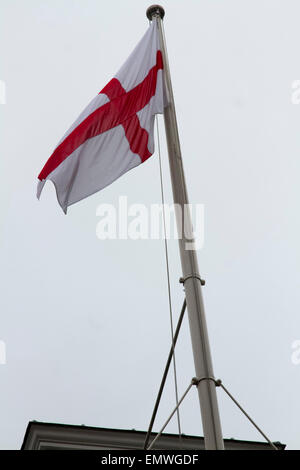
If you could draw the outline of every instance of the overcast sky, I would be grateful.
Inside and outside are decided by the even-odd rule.
[[[0,340],[6,344],[6,365],[0,365],[0,448],[20,448],[29,420],[146,431],[170,345],[170,330],[163,240],[98,240],[96,208],[102,203],[118,204],[118,196],[127,195],[129,203],[160,203],[159,169],[157,154],[103,191],[71,207],[66,217],[57,203],[51,182],[46,185],[39,203],[35,196],[37,175],[61,137],[91,99],[113,77],[148,27],[145,11],[151,2],[142,0],[112,1],[86,0],[0,0],[0,79],[6,83],[6,104],[0,104],[1,198],[1,309]],[[166,34],[183,156],[190,202],[205,204],[205,245],[198,253],[200,272],[205,281],[204,296],[215,373],[272,440],[286,443],[289,449],[300,449],[300,365],[292,362],[292,343],[300,339],[299,212],[299,149],[300,105],[292,104],[292,82],[300,78],[300,3],[296,0],[184,0],[164,0]],[[217,390],[224,437],[251,440],[263,439],[221,391]],[[180,396],[195,374],[187,318],[185,318],[176,352]],[[185,434],[202,435],[198,396],[193,388],[181,409],[182,430]],[[185,295],[178,281],[181,271],[176,240],[169,243],[173,310],[177,319]],[[159,429],[175,404],[173,378],[170,374],[155,428]],[[172,202],[162,117],[160,121],[166,200]],[[176,419],[168,425],[166,432],[177,432]]]

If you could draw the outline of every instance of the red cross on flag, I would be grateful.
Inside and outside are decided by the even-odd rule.
[[[115,76],[88,105],[64,136],[46,163],[39,175],[37,194],[39,198],[44,185],[47,180],[51,180],[55,185],[58,201],[65,214],[69,206],[97,192],[110,184],[119,177],[126,172],[147,160],[154,152],[154,118],[156,113],[162,113],[167,103],[163,80],[163,63],[160,48],[157,22],[154,17],[148,30],[120,70]]]

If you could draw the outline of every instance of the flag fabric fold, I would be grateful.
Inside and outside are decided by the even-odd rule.
[[[167,104],[167,100],[163,77],[163,65],[162,54],[160,49],[157,22],[154,18],[147,31],[132,53],[116,75],[87,106],[61,140],[39,174],[38,181],[37,197],[39,198],[44,185],[47,180],[51,180],[55,185],[58,202],[66,214],[69,206],[97,192],[110,184],[126,172],[147,160],[154,152],[154,120],[155,114],[162,113]]]

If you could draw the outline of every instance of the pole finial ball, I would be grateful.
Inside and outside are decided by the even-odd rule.
[[[165,14],[165,12],[162,6],[158,5],[152,5],[147,9],[146,14],[147,18],[151,21],[154,14],[159,15],[161,19],[163,19]]]

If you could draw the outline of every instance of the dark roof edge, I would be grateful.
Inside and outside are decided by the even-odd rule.
[[[83,429],[92,430],[115,431],[127,433],[146,434],[146,431],[140,431],[133,429],[129,430],[125,429],[105,428],[93,426],[78,425],[61,423],[56,423],[42,422],[33,420],[28,422],[22,445],[20,450],[23,450],[32,425],[51,426],[55,426],[69,428]],[[229,438],[224,438],[224,442],[228,442],[253,443],[260,445],[266,445],[268,442],[257,441],[253,441],[237,439]],[[284,450],[287,445],[275,440],[274,442],[272,443],[280,448],[280,450]],[[183,438],[204,439],[203,436],[198,436],[181,434]],[[168,433],[164,433],[164,436],[176,436],[177,434]],[[156,432],[152,432],[151,435],[156,435]]]

